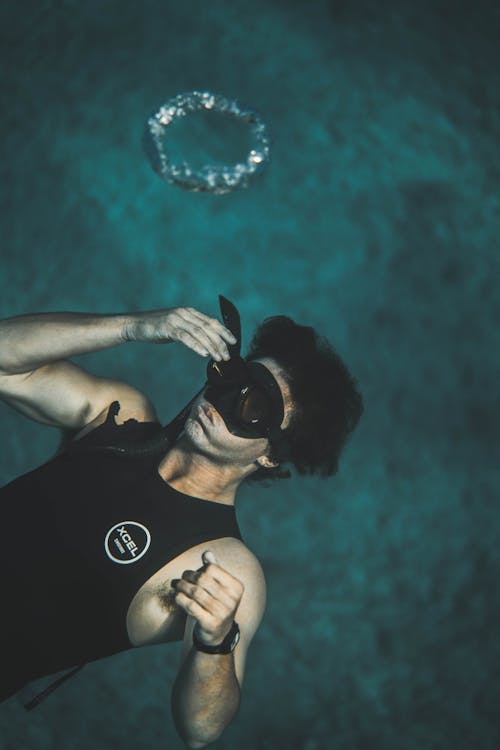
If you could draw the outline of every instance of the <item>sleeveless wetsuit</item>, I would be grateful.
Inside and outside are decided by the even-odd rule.
[[[74,443],[44,465],[22,476],[0,489],[1,519],[0,563],[2,567],[2,602],[0,622],[0,701],[5,700],[30,680],[132,648],[126,629],[126,615],[131,600],[142,584],[170,560],[199,543],[222,537],[241,538],[233,507],[185,495],[168,485],[157,472],[161,457],[128,457],[105,452],[85,452],[84,447],[93,444],[106,444],[125,434],[128,440],[141,441],[154,435],[162,427],[157,423],[139,423],[132,419],[117,427],[109,411],[106,422]]]

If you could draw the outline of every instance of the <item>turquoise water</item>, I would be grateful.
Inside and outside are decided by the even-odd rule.
[[[500,93],[499,14],[492,3],[328,2],[141,2],[106,0],[29,2],[0,8],[4,56],[1,74],[2,256],[0,316],[57,310],[119,312],[187,305],[216,316],[219,292],[234,300],[242,313],[245,348],[258,321],[282,312],[328,336],[359,381],[367,410],[331,481],[299,477],[271,488],[244,487],[237,505],[243,536],[265,566],[269,594],[267,614],[250,650],[241,713],[214,747],[273,750],[494,750],[500,743],[500,699],[498,462],[494,450],[498,413],[498,274]],[[1,748],[54,749],[182,747],[169,715],[169,690],[177,669],[180,649],[175,645],[138,650],[87,667],[30,715],[15,698],[0,707]],[[166,185],[152,172],[140,145],[146,116],[172,95],[193,89],[217,91],[259,111],[273,136],[272,162],[249,190],[222,196],[192,194]],[[75,360],[94,373],[126,380],[151,396],[164,422],[174,416],[204,381],[204,362],[177,344],[166,348],[141,344],[120,347]],[[45,461],[57,448],[58,434],[1,406],[2,434],[1,484]],[[224,136],[206,121],[176,128],[177,148],[197,159],[222,157],[238,158],[246,134],[225,124]]]

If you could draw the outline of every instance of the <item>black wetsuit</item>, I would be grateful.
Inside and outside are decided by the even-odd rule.
[[[42,466],[20,477],[1,489],[0,561],[2,568],[2,602],[0,622],[0,701],[5,700],[30,680],[131,648],[126,629],[126,613],[133,596],[145,581],[170,560],[196,544],[221,537],[241,538],[233,507],[185,495],[168,485],[158,473],[159,457],[130,458],[106,452],[86,452],[64,451]],[[139,423],[132,419],[118,427],[109,412],[107,421],[72,445],[106,444],[119,434],[139,440],[152,436],[161,426],[157,423]]]

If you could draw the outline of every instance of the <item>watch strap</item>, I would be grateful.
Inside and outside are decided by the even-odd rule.
[[[193,646],[199,651],[210,654],[227,654],[232,652],[239,640],[240,632],[239,627],[236,621],[233,621],[232,627],[224,639],[220,644],[212,646],[204,643],[198,638],[196,631],[196,624],[193,630]]]

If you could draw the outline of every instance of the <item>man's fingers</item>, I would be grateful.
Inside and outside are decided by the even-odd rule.
[[[175,599],[176,603],[188,614],[193,616],[196,620],[206,627],[210,626],[214,621],[213,615],[209,612],[194,599],[190,597],[181,591],[176,594]]]
[[[229,329],[224,326],[221,322],[214,318],[211,318],[193,308],[187,308],[188,311],[201,322],[204,327],[210,325],[221,336],[229,343],[233,344],[237,341]]]
[[[226,343],[219,334],[207,327],[200,329],[203,340],[206,340],[211,346],[211,350],[216,358],[218,356],[224,359],[229,359],[229,351]]]
[[[223,603],[227,607],[232,608],[241,601],[244,591],[244,584],[238,579],[232,575],[218,564],[211,561],[217,559],[211,550],[205,550],[202,555],[203,565],[195,571],[191,570],[187,570],[183,572],[182,577],[185,580],[202,587],[214,597]]]
[[[208,350],[212,357],[218,361],[222,359],[229,360],[229,352],[226,344],[220,337],[213,333],[208,329],[204,329],[200,327],[192,327],[190,330],[192,335],[202,347]]]
[[[185,330],[183,330],[178,333],[178,340],[201,355],[206,357],[210,353],[205,345],[203,344],[189,332]]]
[[[182,579],[176,584],[176,591],[185,595],[193,599],[205,609],[211,613],[214,599],[212,595],[204,589],[195,583],[191,583]]]
[[[176,308],[167,312],[165,319],[155,326],[157,329],[156,336],[159,341],[168,340],[178,341],[193,349],[195,351],[201,354],[205,351],[220,360],[222,358],[223,348],[227,346],[222,339],[207,334],[206,326],[204,327],[198,319],[186,312],[186,308]]]
[[[205,563],[196,572],[200,577],[203,573],[214,579],[225,590],[232,596],[235,596],[238,600],[243,595],[244,589],[243,583],[219,565],[215,554],[210,550],[205,550],[202,554],[202,561]]]
[[[232,609],[233,604],[230,601],[227,606],[223,601],[219,600],[202,587],[188,582],[181,579],[176,586],[176,595],[175,599],[178,603],[178,595],[191,599],[197,603],[205,612],[213,616],[222,618],[226,617],[228,612]]]
[[[232,595],[226,588],[222,586],[212,577],[203,575],[204,571],[199,572],[185,571],[181,578],[193,585],[197,586],[223,605],[228,609],[232,609],[237,598],[236,595]],[[179,588],[179,582],[176,587]]]
[[[210,353],[214,358],[220,359],[227,354],[228,355],[226,344],[218,338],[206,331],[199,324],[193,324],[183,320],[172,332],[173,337],[177,340],[196,351],[202,353],[200,350]]]
[[[216,318],[212,318],[191,307],[181,307],[178,312],[188,324],[201,326],[204,331],[209,330],[218,337],[222,338],[230,344],[236,343],[236,340],[234,336],[228,328]]]
[[[244,589],[243,583],[229,573],[223,568],[216,564],[211,563],[204,566],[204,571],[200,573],[200,577],[205,574],[211,577],[225,590],[231,594],[239,595],[240,597],[243,593]]]

